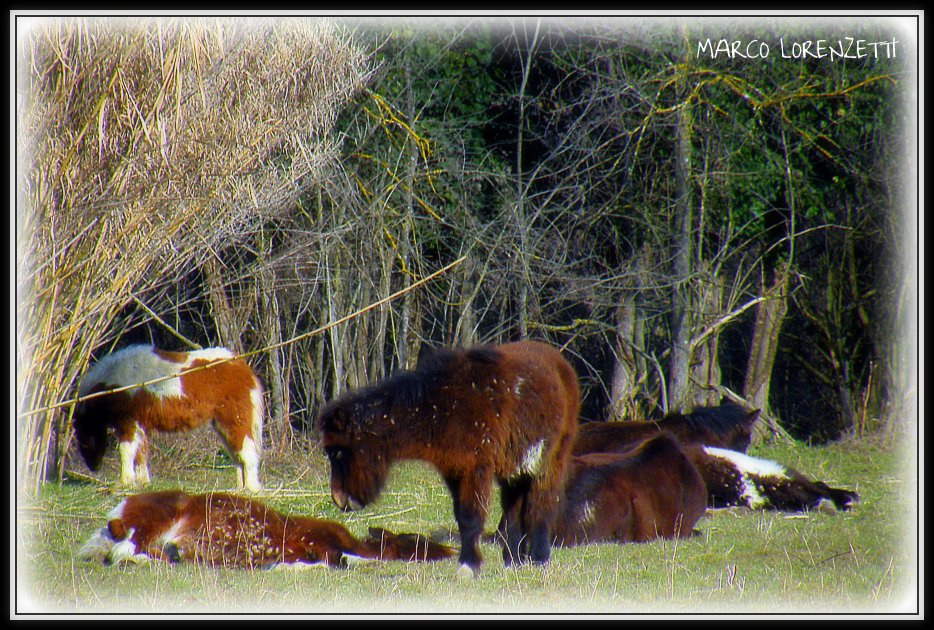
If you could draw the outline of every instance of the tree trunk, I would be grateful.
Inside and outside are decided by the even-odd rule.
[[[788,308],[787,291],[789,275],[784,268],[776,271],[776,278],[773,286],[766,291],[766,299],[758,304],[750,353],[743,390],[745,400],[756,408],[761,410],[760,421],[755,426],[753,441],[758,443],[784,433],[771,414],[769,407],[769,393],[770,381],[778,345],[780,331]]]
[[[266,351],[267,369],[266,388],[269,399],[268,409],[264,431],[268,443],[280,449],[286,448],[291,438],[289,387],[289,373],[284,364],[284,351],[282,347],[271,347]],[[282,341],[281,321],[279,303],[275,290],[275,281],[273,272],[265,266],[257,275],[258,281],[257,290],[260,308],[260,319],[266,345],[275,345]]]
[[[691,379],[697,386],[692,401],[695,405],[717,405],[720,400],[719,387],[721,383],[721,373],[718,356],[718,348],[719,332],[714,330],[699,344],[695,347],[692,354],[694,362],[691,368]],[[700,293],[701,315],[702,320],[711,321],[716,320],[722,311],[723,285],[715,276],[710,282],[705,283]]]
[[[691,146],[692,118],[689,104],[684,100],[678,111],[675,165],[676,193],[674,223],[674,232],[672,240],[672,258],[673,262],[671,326],[671,347],[666,412],[681,411],[687,402],[690,389],[689,380],[691,356],[690,346],[692,295],[691,285],[692,265],[692,233],[693,219],[691,185]]]
[[[220,263],[211,256],[202,267],[202,274],[211,314],[214,320],[216,329],[220,344],[237,354],[243,353],[243,346],[241,336],[246,327],[242,317],[232,305],[228,299],[220,270]]]
[[[635,386],[638,375],[635,347],[636,297],[634,292],[627,292],[621,299],[615,313],[616,339],[614,351],[614,363],[612,371],[610,387],[610,399],[607,420],[613,421],[632,418],[635,410],[634,406]]]

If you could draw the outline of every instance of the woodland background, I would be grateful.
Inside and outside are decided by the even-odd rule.
[[[180,350],[221,344],[248,356],[267,388],[267,448],[285,450],[298,439],[314,438],[309,426],[322,402],[413,364],[430,348],[539,337],[560,346],[581,375],[584,421],[651,417],[729,398],[763,410],[759,440],[792,439],[815,443],[872,435],[897,436],[915,429],[917,344],[917,80],[912,34],[885,20],[610,19],[468,19],[46,18],[17,27],[16,393],[18,474],[28,487],[63,476],[73,398],[88,363],[134,341]],[[896,58],[848,60],[735,59],[696,54],[698,40],[838,39],[843,36],[906,42]],[[337,326],[327,326],[461,259],[449,272]]]

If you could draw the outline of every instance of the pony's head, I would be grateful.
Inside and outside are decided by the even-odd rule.
[[[740,452],[746,452],[751,444],[754,423],[758,419],[761,410],[748,411],[743,409],[739,412],[742,413],[743,419],[729,428],[724,434],[723,439],[726,448]]]
[[[102,422],[94,411],[95,405],[87,403],[79,404],[74,413],[73,422],[78,449],[82,457],[89,469],[96,472],[100,469],[107,445],[106,423]]]
[[[379,495],[388,477],[389,463],[383,437],[368,426],[364,404],[352,401],[336,401],[327,406],[320,415],[317,423],[322,440],[322,447],[329,461],[331,473],[330,483],[332,500],[343,511],[360,509],[373,502]]]

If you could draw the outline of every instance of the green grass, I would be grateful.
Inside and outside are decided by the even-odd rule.
[[[916,475],[905,452],[867,441],[818,447],[794,446],[752,448],[751,454],[774,459],[828,483],[857,490],[862,500],[852,512],[839,514],[711,511],[697,524],[702,535],[689,540],[622,545],[602,544],[555,550],[548,566],[504,568],[498,546],[483,544],[484,568],[475,579],[457,579],[455,560],[424,564],[382,563],[337,570],[314,568],[298,571],[252,571],[158,564],[107,567],[79,562],[73,554],[121,498],[111,485],[81,482],[45,485],[37,502],[20,502],[16,511],[17,557],[17,611],[56,613],[385,613],[767,613],[780,614],[909,612],[916,609]],[[448,490],[433,470],[416,462],[397,465],[379,502],[357,513],[342,514],[330,503],[325,459],[314,450],[304,454],[270,456],[263,462],[264,500],[277,509],[340,521],[361,537],[372,524],[396,531],[428,533],[455,528]],[[235,475],[222,459],[202,454],[179,464],[180,454],[170,447],[152,461],[153,489],[180,487],[188,491],[231,490]],[[494,503],[487,531],[494,527],[500,513]],[[115,479],[113,462],[100,478]]]

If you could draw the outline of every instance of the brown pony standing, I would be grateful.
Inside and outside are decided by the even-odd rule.
[[[434,465],[451,491],[461,543],[459,574],[473,575],[483,564],[478,544],[486,520],[494,478],[500,486],[503,514],[504,562],[547,562],[550,557],[550,530],[559,505],[566,466],[579,413],[579,386],[575,371],[555,348],[540,342],[524,341],[503,345],[434,353],[411,371],[402,372],[369,387],[352,392],[328,405],[317,419],[323,447],[331,466],[331,493],[335,504],[343,510],[356,509],[374,501],[382,490],[392,463],[402,460],[422,460]]]

